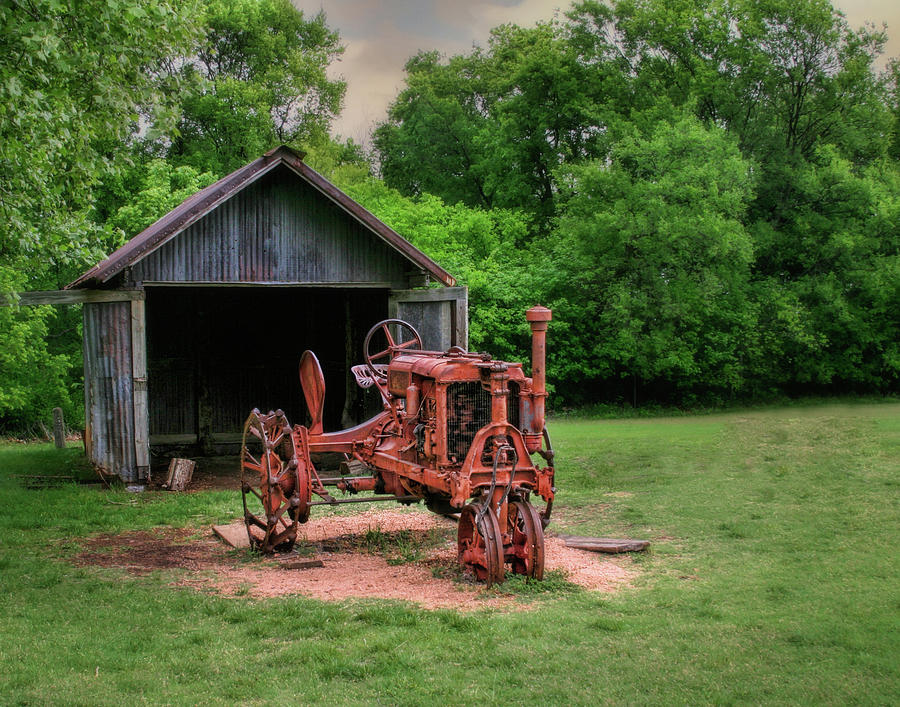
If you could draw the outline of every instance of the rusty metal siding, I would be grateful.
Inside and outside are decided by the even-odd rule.
[[[134,446],[134,411],[131,336],[131,310],[129,302],[109,302],[105,303],[86,303],[83,308],[83,318],[86,400],[88,407],[86,414],[89,421],[91,462],[106,472],[118,474],[123,480],[129,482],[138,480]]]
[[[136,282],[244,283],[360,283],[379,283],[402,287],[410,265],[408,260],[283,166],[237,194],[133,266],[131,279]]]

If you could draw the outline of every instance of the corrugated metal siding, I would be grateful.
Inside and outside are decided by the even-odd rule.
[[[279,168],[237,194],[199,221],[133,266],[131,279],[136,282],[185,282],[358,283],[377,282],[402,287],[410,264],[407,260],[286,168]]]
[[[83,308],[84,351],[88,408],[86,414],[89,418],[91,441],[90,447],[91,461],[106,472],[118,474],[124,481],[137,481],[137,473],[134,448],[134,409],[131,341],[131,311],[129,302],[112,302],[108,303],[86,303]]]

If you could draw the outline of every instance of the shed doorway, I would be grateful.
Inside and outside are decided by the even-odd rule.
[[[381,405],[369,391],[363,391],[354,384],[350,366],[362,362],[362,345],[368,328],[388,315],[389,290],[368,288],[146,286],[147,375],[149,427],[153,466],[162,466],[171,455],[232,455],[239,451],[242,426],[251,409],[282,409],[292,423],[307,424],[308,418],[298,377],[298,362],[304,349],[314,350],[320,361],[326,378],[324,422],[326,430],[336,430],[363,420]]]

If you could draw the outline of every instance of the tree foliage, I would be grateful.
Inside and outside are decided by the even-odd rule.
[[[174,137],[164,139],[165,155],[176,164],[188,164],[202,171],[226,174],[280,144],[301,145],[326,141],[331,121],[340,109],[345,89],[344,81],[328,79],[326,68],[343,52],[337,33],[326,26],[324,12],[308,19],[287,0],[205,0],[204,33],[186,56],[170,60],[170,68],[185,87],[180,96],[181,117]]]
[[[216,181],[216,176],[209,172],[201,173],[189,166],[173,167],[168,161],[157,159],[145,164],[140,178],[137,192],[128,203],[122,206],[106,222],[106,228],[114,234],[109,240],[124,243],[127,238],[139,233],[195,193]]]
[[[0,222],[0,294],[63,286],[71,275],[106,254],[105,230],[93,219],[93,189],[101,179],[122,167],[122,146],[137,128],[139,115],[152,115],[159,126],[171,125],[173,117],[158,71],[167,57],[183,51],[197,31],[191,19],[196,6],[191,2],[172,3],[165,0],[84,0],[75,6],[55,0],[18,0],[0,4]],[[73,331],[73,317],[44,308],[0,308],[0,422],[22,424],[60,403],[75,411],[80,396],[73,394],[66,373],[81,362],[71,343],[64,343],[62,354],[52,334]]]
[[[529,29],[506,25],[493,30],[487,50],[476,49],[468,56],[455,56],[444,64],[436,52],[422,52],[411,59],[406,66],[407,86],[390,107],[388,120],[377,128],[373,136],[385,181],[406,195],[433,193],[450,202],[485,208],[525,208],[543,225],[552,214],[555,185],[553,172],[561,163],[596,154],[595,144],[601,137],[597,129],[589,126],[593,114],[583,97],[584,73],[554,24],[541,24]]]
[[[884,28],[852,29],[827,0],[583,0],[569,10],[565,19],[525,29],[513,26],[496,28],[487,47],[445,60],[435,54],[420,54],[407,65],[407,82],[375,137],[384,179],[405,194],[437,193],[450,203],[523,209],[531,216],[529,233],[517,244],[522,260],[533,260],[518,287],[554,305],[561,315],[553,330],[564,338],[554,364],[572,398],[586,394],[634,400],[636,387],[659,400],[683,400],[686,395],[725,397],[811,390],[892,390],[898,385],[896,344],[900,303],[898,296],[896,219],[891,221],[898,195],[898,64],[880,75],[875,67],[886,37]]]
[[[509,359],[526,356],[528,337],[520,312],[537,301],[555,307],[550,371],[563,400],[681,401],[813,391],[897,391],[900,376],[900,64],[895,58],[881,74],[875,69],[886,38],[884,27],[851,28],[827,0],[580,0],[563,16],[529,27],[495,27],[486,46],[452,57],[424,50],[407,61],[405,84],[373,135],[380,180],[359,145],[327,135],[346,86],[327,74],[343,47],[324,15],[306,16],[285,0],[84,0],[75,6],[54,0],[10,0],[0,10],[0,293],[58,287],[208,183],[284,142],[307,153],[308,161],[470,286],[471,345]],[[77,415],[78,311],[0,307],[0,425],[25,426],[60,401]]]
[[[286,0],[191,0],[174,4],[165,0],[85,0],[74,5],[53,0],[15,0],[0,6],[0,212],[5,228],[0,231],[0,293],[59,288],[201,187],[279,144],[312,145],[322,161],[335,167],[359,161],[358,147],[332,142],[326,133],[343,97],[344,83],[326,77],[326,68],[341,52],[337,34],[326,25],[323,14],[307,19]],[[80,405],[79,311],[44,308],[0,308],[0,426],[22,426],[62,403],[75,419]]]
[[[691,117],[672,124],[660,123],[649,137],[637,135],[619,140],[606,161],[594,161],[566,169],[562,177],[566,187],[554,244],[557,278],[550,293],[563,321],[577,322],[556,349],[563,353],[572,345],[582,352],[578,357],[556,354],[563,379],[583,380],[586,368],[590,378],[672,382],[680,393],[706,387],[729,392],[742,388],[754,324],[748,301],[748,284],[754,246],[739,220],[753,191],[749,165],[722,129],[707,129]]]

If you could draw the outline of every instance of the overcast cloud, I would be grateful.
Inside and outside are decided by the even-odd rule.
[[[491,28],[506,22],[529,26],[540,20],[549,20],[557,13],[570,7],[571,3],[557,0],[455,0],[449,3],[433,0],[292,0],[295,6],[310,15],[325,10],[328,25],[339,32],[345,48],[344,56],[331,69],[332,76],[341,76],[348,82],[344,110],[333,126],[333,132],[368,145],[370,132],[376,123],[384,119],[387,106],[402,87],[406,60],[420,50],[437,50],[448,56],[468,52],[475,45],[485,46]],[[841,0],[835,3],[845,14],[852,27],[858,27],[869,21],[879,26],[884,22],[888,23],[889,39],[886,56],[900,56],[900,2],[896,0]]]

